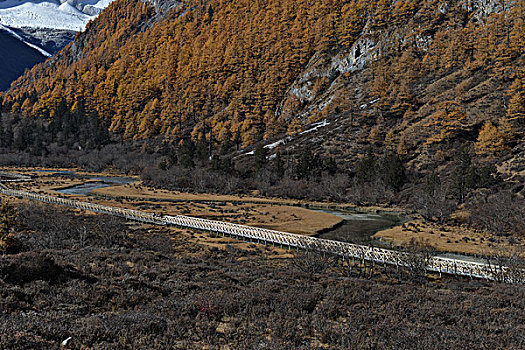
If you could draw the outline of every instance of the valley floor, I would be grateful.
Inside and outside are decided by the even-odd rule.
[[[6,198],[1,199],[19,207],[16,228],[17,251],[0,257],[0,348],[41,349],[56,348],[67,338],[69,348],[126,349],[372,349],[475,348],[498,349],[521,349],[525,347],[524,287],[464,279],[426,277],[416,271],[396,271],[395,268],[344,263],[339,259],[309,252],[301,253],[173,228],[127,223],[115,217],[78,212],[65,208]],[[332,226],[332,214],[312,219],[307,209],[293,206],[266,204],[271,201],[253,197],[229,197],[219,201],[209,202],[213,196],[175,193],[148,188],[133,183],[97,190],[96,195],[80,199],[145,210],[198,215],[247,223],[268,221],[268,226],[282,224],[289,229],[298,223],[309,228],[311,235],[321,226],[310,227],[314,222]],[[85,179],[55,176],[40,172],[38,182],[10,184],[21,188],[56,194],[55,189],[82,183]],[[406,223],[395,230],[417,231]]]
[[[137,178],[135,182],[112,185],[95,189],[87,195],[60,194],[69,198],[117,207],[131,208],[167,215],[186,215],[307,235],[314,235],[329,231],[342,223],[341,217],[328,213],[312,210],[310,208],[327,208],[368,213],[386,212],[401,213],[405,219],[397,226],[379,231],[372,237],[396,248],[405,248],[413,244],[426,245],[440,252],[484,256],[488,256],[505,251],[525,251],[525,241],[519,237],[494,237],[492,234],[459,224],[455,225],[434,223],[425,220],[416,214],[406,214],[401,208],[359,207],[349,204],[305,201],[277,198],[268,198],[255,195],[227,195],[180,192],[146,186]],[[3,171],[13,171],[31,175],[34,178],[32,182],[11,184],[13,188],[56,196],[58,191],[86,183],[96,183],[99,177],[119,177],[119,174],[85,172],[80,170],[70,173],[72,169],[28,168],[2,168]]]

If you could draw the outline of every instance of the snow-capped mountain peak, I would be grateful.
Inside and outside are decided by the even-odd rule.
[[[46,57],[51,57],[52,55],[48,52],[38,46],[27,41],[15,32],[12,30],[0,24],[0,30],[4,30],[5,31],[28,46],[36,50]]]
[[[20,29],[25,28],[54,29],[62,30],[81,31],[90,20],[95,18],[100,12],[112,2],[112,0],[25,0],[0,0],[0,24],[7,27]]]
[[[74,38],[76,32],[84,30],[88,22],[98,16],[113,0],[0,0],[0,91],[8,88],[10,83],[26,70],[61,49]]]

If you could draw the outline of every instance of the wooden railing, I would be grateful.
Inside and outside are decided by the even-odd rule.
[[[12,173],[0,171],[0,181],[7,182],[27,182],[32,180],[30,176],[24,175],[22,174]]]
[[[315,251],[338,255],[345,259],[359,260],[405,267],[410,267],[416,258],[423,263],[427,271],[491,280],[501,280],[506,268],[501,266],[493,266],[489,264],[437,257],[425,258],[419,255],[387,249],[378,248],[318,238],[261,228],[180,215],[175,216],[161,215],[129,209],[107,206],[58,197],[10,189],[2,185],[0,191],[4,195],[33,200],[122,217],[134,221],[151,224],[176,226],[180,228],[202,230],[220,235],[262,243],[282,246],[284,247]],[[510,276],[505,282],[513,282]]]

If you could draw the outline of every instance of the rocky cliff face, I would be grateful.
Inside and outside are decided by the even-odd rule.
[[[154,6],[157,12],[160,16],[165,15],[168,11],[176,8],[182,4],[182,2],[181,1],[173,0],[142,0],[143,2],[148,3]]]
[[[423,22],[422,13],[416,13],[412,21],[402,26],[395,26],[378,30],[373,28],[370,19],[366,24],[355,42],[347,49],[339,50],[331,54],[322,54],[314,56],[290,88],[276,113],[288,120],[293,114],[307,120],[334,100],[334,96],[341,93],[340,89],[346,77],[354,73],[358,73],[378,59],[386,55],[398,52],[410,45],[414,45],[423,53],[427,52],[433,40],[432,30],[415,30],[414,23]],[[462,2],[461,6],[474,21],[485,21],[490,14],[502,12],[503,8],[502,3],[495,0],[474,0]],[[444,17],[451,9],[453,1],[441,3],[440,7],[436,7],[430,15],[435,18]],[[296,110],[288,107],[298,105],[297,101],[302,105],[307,105],[303,110]],[[315,90],[314,87],[320,84],[328,88]],[[364,100],[360,100],[359,107],[368,102]]]
[[[36,28],[25,27],[13,30],[26,41],[41,48],[47,52],[53,54],[59,51],[74,39],[77,32],[69,30],[42,28]]]

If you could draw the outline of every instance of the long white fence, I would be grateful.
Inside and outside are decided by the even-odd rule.
[[[12,173],[1,171],[0,172],[0,181],[7,182],[27,182],[32,180],[30,176],[24,175],[22,174]]]
[[[101,213],[113,215],[139,222],[162,225],[168,225],[211,232],[220,235],[291,248],[309,250],[338,255],[345,259],[359,260],[405,267],[413,266],[415,260],[422,261],[424,258],[424,266],[429,271],[447,274],[473,277],[490,280],[500,280],[506,269],[505,267],[461,260],[438,257],[425,258],[418,255],[392,250],[359,245],[283,232],[267,229],[180,215],[176,216],[160,215],[129,209],[107,206],[52,196],[10,189],[0,184],[0,193],[9,196],[23,198]]]

